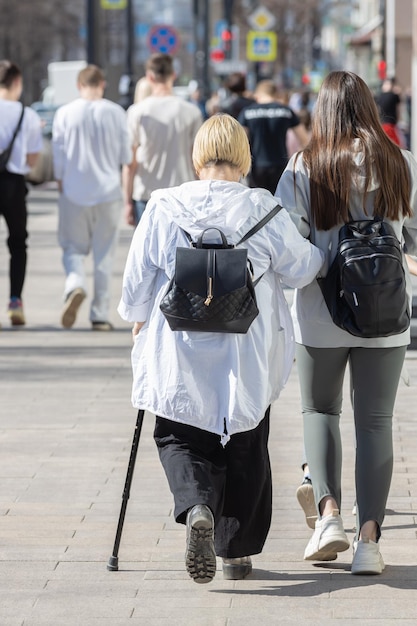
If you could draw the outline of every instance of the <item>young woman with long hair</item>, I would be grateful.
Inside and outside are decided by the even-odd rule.
[[[318,517],[313,535],[305,550],[304,559],[320,561],[336,559],[337,553],[348,549],[349,543],[340,514],[342,451],[339,425],[345,367],[350,364],[356,439],[357,532],[353,543],[354,555],[351,570],[353,574],[380,574],[385,568],[378,544],[391,481],[393,461],[392,422],[393,409],[405,353],[410,340],[410,330],[389,337],[359,338],[334,325],[318,284],[315,280],[307,286],[296,290],[293,308],[296,343],[296,356],[300,382],[306,455],[311,474]],[[311,140],[306,148],[292,157],[277,187],[276,195],[291,216],[299,231],[325,253],[326,260],[321,274],[325,275],[336,253],[339,228],[346,221],[383,216],[392,225],[398,238],[412,255],[417,252],[417,162],[409,152],[402,150],[391,141],[382,129],[374,99],[365,82],[352,72],[334,71],[326,77],[320,89],[313,117]],[[411,283],[404,255],[404,267],[411,307]]]

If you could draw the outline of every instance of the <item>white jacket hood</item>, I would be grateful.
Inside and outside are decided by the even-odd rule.
[[[240,183],[220,180],[210,180],[206,181],[193,181],[168,189],[158,190],[152,193],[151,201],[157,201],[161,210],[165,211],[178,226],[190,234],[194,241],[204,229],[217,227],[221,229],[229,240],[233,240],[233,235],[242,230],[241,235],[245,234],[244,227],[253,214],[253,208],[258,205],[264,208],[265,214],[276,206],[277,201],[267,190],[249,188]]]

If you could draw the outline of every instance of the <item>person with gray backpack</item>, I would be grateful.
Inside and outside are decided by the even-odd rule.
[[[417,162],[411,153],[401,149],[388,138],[381,126],[376,105],[370,89],[361,78],[352,72],[334,71],[325,78],[319,92],[313,117],[311,141],[305,149],[292,157],[277,186],[276,197],[287,209],[299,231],[325,253],[326,261],[320,276],[305,287],[296,290],[292,311],[296,338],[296,359],[300,382],[306,458],[309,467],[318,517],[313,534],[305,549],[304,560],[331,561],[351,546],[340,515],[341,501],[342,448],[339,425],[345,369],[350,365],[356,440],[356,471],[357,520],[351,574],[382,574],[384,564],[379,545],[393,468],[392,418],[397,389],[410,336],[411,284],[405,252],[415,256],[417,249]]]

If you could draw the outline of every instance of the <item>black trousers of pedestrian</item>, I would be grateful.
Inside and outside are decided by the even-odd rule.
[[[274,196],[278,182],[287,164],[288,160],[283,160],[282,163],[270,166],[253,166],[248,176],[248,183],[251,188],[264,188],[269,190]]]
[[[10,288],[10,297],[21,297],[25,278],[27,257],[27,245],[26,243],[28,235],[26,228],[27,224],[27,212],[26,201],[27,189],[24,176],[3,171],[0,175],[0,214],[4,217],[8,230],[9,235],[7,240],[10,256],[9,268]]]
[[[270,527],[272,511],[272,482],[268,447],[270,407],[256,429],[232,435],[229,442],[223,448],[219,436],[200,429],[156,416],[154,437],[175,503],[174,515],[177,523],[185,523],[188,509],[198,504],[205,504],[212,510],[215,520],[215,549],[218,556],[226,558],[234,558],[261,553]]]

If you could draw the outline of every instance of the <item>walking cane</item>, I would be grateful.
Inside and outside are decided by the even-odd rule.
[[[130,489],[132,481],[139,442],[144,416],[144,410],[140,409],[138,413],[132,444],[123,494],[122,499],[122,503],[119,518],[112,555],[108,560],[107,569],[110,571],[118,571],[118,554],[127,505],[130,494]]]

